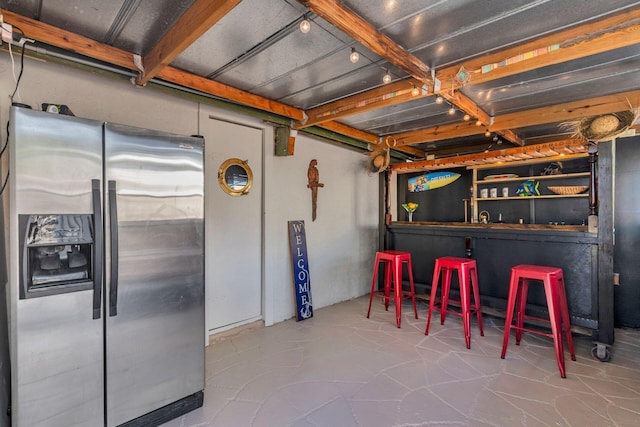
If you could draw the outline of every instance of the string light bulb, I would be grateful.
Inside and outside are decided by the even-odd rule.
[[[359,54],[354,47],[351,48],[350,61],[354,64],[358,62],[360,58],[360,56]]]
[[[411,92],[412,96],[418,96],[420,94],[420,90],[418,89],[416,85],[414,85],[412,90]]]
[[[491,133],[488,129],[485,133],[486,138],[487,137],[490,137],[491,135]]]
[[[469,121],[471,118],[472,117],[468,114],[464,114],[463,119],[465,121]]]
[[[476,126],[481,126],[482,124],[481,120],[477,120],[476,122]]]
[[[303,19],[300,23],[299,28],[302,33],[309,33],[311,26],[309,21],[307,18],[306,14],[305,14]]]
[[[387,68],[385,75],[383,77],[383,83],[386,84],[390,83],[392,79],[391,74],[390,76],[389,72]]]
[[[444,101],[443,97],[442,97],[439,95],[438,95],[435,100],[436,104],[442,104]]]
[[[449,108],[448,113],[450,115],[454,115],[456,113],[456,109],[452,106],[453,107]]]

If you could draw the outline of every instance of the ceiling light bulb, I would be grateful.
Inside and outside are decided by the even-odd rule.
[[[454,115],[456,113],[456,109],[453,107],[452,107],[448,110],[448,114],[450,115]]]
[[[438,95],[435,100],[436,104],[442,104],[444,101],[444,99],[440,96]]]
[[[310,31],[311,27],[310,23],[305,17],[300,23],[299,28],[301,32],[306,34],[307,33]]]
[[[476,122],[476,126],[481,126],[482,124],[481,120],[477,120]]]
[[[471,118],[472,117],[468,114],[466,114],[463,116],[463,120],[465,121],[469,121]]]
[[[414,85],[412,90],[411,92],[412,96],[418,96],[420,94],[420,90],[418,89],[416,85]]]
[[[392,81],[391,80],[392,78],[388,71],[387,69],[387,71],[383,78],[383,83],[387,84]]]
[[[357,52],[355,48],[352,48],[351,51],[350,57],[350,61],[353,63],[357,63],[359,60],[360,56],[358,52]]]

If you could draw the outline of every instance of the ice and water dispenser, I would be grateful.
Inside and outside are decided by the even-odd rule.
[[[50,215],[19,215],[20,236],[22,236],[20,251],[20,267],[21,271],[20,280],[20,299],[39,297],[88,289],[93,287],[92,259],[94,250],[94,233],[92,221],[92,215],[72,214],[54,214]]]

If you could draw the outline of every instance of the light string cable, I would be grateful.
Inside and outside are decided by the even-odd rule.
[[[10,56],[12,65],[12,70],[16,87],[10,97],[12,105],[14,97],[18,91],[20,81],[22,77],[24,68],[24,56],[25,48],[24,44],[26,41],[24,37],[24,33],[18,28],[14,26],[13,29],[17,29],[21,34],[22,47],[20,65],[20,71],[17,78],[15,74],[15,65],[12,48],[11,49],[12,43],[8,43]],[[0,164],[1,164],[4,154],[8,147],[10,123],[7,121],[5,142],[0,152]],[[7,161],[7,172],[0,189],[0,196],[3,194],[8,182],[10,174],[9,163]],[[20,98],[19,92],[17,97]]]
[[[15,83],[15,87],[13,92],[10,97],[12,104],[15,96],[18,92],[18,99],[20,99],[20,95],[18,90],[21,79],[23,74],[24,68],[24,54],[26,49],[25,44],[27,40],[24,36],[24,33],[18,28],[14,26],[13,29],[19,31],[21,35],[20,40],[21,49],[20,64],[20,70],[18,75],[16,78],[15,71],[15,65],[13,56],[13,52],[11,47],[13,43],[9,43],[9,51],[12,64],[12,71]]]

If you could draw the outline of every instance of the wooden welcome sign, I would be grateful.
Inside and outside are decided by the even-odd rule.
[[[304,221],[301,220],[297,221],[288,221],[290,247],[292,262],[293,278],[296,301],[296,320],[298,321],[313,317],[313,312],[311,294],[307,252],[305,228]]]

